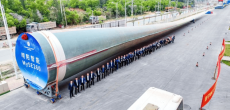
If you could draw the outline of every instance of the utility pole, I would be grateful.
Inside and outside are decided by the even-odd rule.
[[[127,23],[126,12],[126,0],[125,1],[125,24],[127,27]]]
[[[17,80],[18,78],[18,76],[16,67],[14,55],[13,56],[14,52],[12,51],[14,51],[12,47],[12,43],[10,38],[11,38],[9,33],[7,21],[5,14],[4,7],[1,3],[1,0],[0,2],[0,6],[3,19],[5,29],[6,33],[9,46],[11,51],[11,55],[13,63],[15,73],[16,77]]]

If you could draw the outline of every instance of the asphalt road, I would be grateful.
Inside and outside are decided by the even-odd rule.
[[[87,89],[71,99],[69,97],[69,92],[67,89],[68,81],[74,77],[67,79],[60,84],[60,92],[64,99],[59,100],[54,104],[50,103],[48,98],[42,95],[36,95],[36,91],[32,89],[20,88],[0,97],[0,106],[1,110],[45,110],[49,109],[56,110],[73,110],[71,109],[80,110],[125,110],[131,106],[149,87],[154,87],[169,91],[170,92],[181,95],[184,99],[184,105],[187,110],[198,110],[201,104],[202,96],[212,85],[215,82],[211,78],[214,72],[223,37],[230,41],[228,29],[230,17],[230,5],[224,9],[214,10],[214,15],[205,15],[195,23],[191,23],[169,34],[169,35],[176,34],[176,39],[175,43],[166,46],[145,57],[144,57],[128,66],[119,70],[100,82],[96,82],[91,88]],[[221,71],[215,94],[211,100],[204,108],[207,110],[230,110],[230,85],[229,75],[230,68],[224,64],[221,64]],[[95,69],[97,65],[94,66],[80,73],[87,73],[91,68]],[[199,67],[195,67],[197,61],[199,63]],[[205,57],[202,56],[203,52],[206,53]],[[211,46],[208,45],[212,42]],[[205,49],[209,46],[208,50]],[[184,32],[186,36],[183,36]]]
[[[11,52],[9,48],[5,48],[7,49],[0,49],[0,64],[6,63],[7,62],[12,61]]]

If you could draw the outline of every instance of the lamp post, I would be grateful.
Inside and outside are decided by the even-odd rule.
[[[14,71],[15,71],[16,79],[18,79],[18,76],[15,62],[14,54],[12,46],[12,43],[10,38],[11,38],[9,33],[7,21],[5,14],[4,8],[2,4],[1,5],[1,0],[0,3],[1,13],[2,15],[5,29],[8,42],[11,52],[11,56],[13,61]]]

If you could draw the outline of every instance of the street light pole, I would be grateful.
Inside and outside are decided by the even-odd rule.
[[[15,59],[13,54],[14,54],[12,46],[12,43],[10,38],[11,38],[9,33],[7,21],[5,14],[4,7],[1,3],[1,0],[0,2],[1,14],[2,14],[4,25],[6,33],[9,46],[11,51],[11,55],[13,62],[14,69],[16,77],[17,80],[18,78],[17,69],[16,68]]]
[[[127,23],[126,12],[126,0],[125,1],[125,24],[127,27]]]

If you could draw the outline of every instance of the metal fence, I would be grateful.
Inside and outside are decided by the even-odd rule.
[[[79,27],[80,29],[91,28],[105,28],[118,27],[125,27],[125,20],[117,20],[112,22],[108,22],[101,24],[91,25],[89,26]]]

